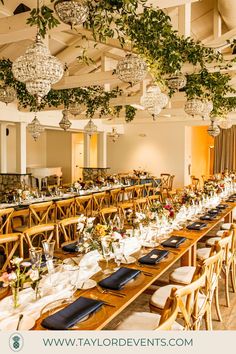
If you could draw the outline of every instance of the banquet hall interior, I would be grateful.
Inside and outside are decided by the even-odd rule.
[[[50,0],[0,0],[0,330],[195,330],[236,330],[236,192],[236,2],[232,0]]]

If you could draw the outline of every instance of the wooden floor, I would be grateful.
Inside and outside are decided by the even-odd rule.
[[[215,306],[214,302],[212,307],[213,327],[214,330],[236,330],[236,293],[232,293],[232,288],[230,285],[230,307],[226,307],[225,304],[224,284],[224,280],[223,275],[219,281],[219,287],[220,305],[223,321],[220,323],[217,319],[215,310]],[[149,304],[150,294],[142,294],[118,316],[112,321],[109,324],[104,330],[111,330],[115,329],[118,324],[124,319],[128,317],[133,311],[144,312],[150,312],[149,308]],[[160,278],[160,282],[167,283],[169,278],[169,274],[173,271],[173,269],[181,265],[176,263],[174,267],[164,274],[164,276]],[[218,230],[212,230],[209,236],[215,236],[215,232]],[[198,245],[200,247],[206,245],[203,243]],[[205,330],[204,324],[201,330]]]

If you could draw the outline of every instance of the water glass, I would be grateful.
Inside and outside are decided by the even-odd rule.
[[[43,251],[41,247],[32,247],[34,248],[30,248],[29,251],[30,259],[32,264],[32,268],[39,269],[41,264],[42,256],[42,251]]]
[[[53,260],[54,251],[55,245],[55,241],[51,241],[43,240],[42,243],[44,254],[47,262],[48,261]]]
[[[101,244],[102,248],[102,253],[104,258],[106,262],[106,271],[105,269],[104,274],[108,274],[112,272],[109,270],[108,263],[111,258],[111,247],[110,243],[106,240],[102,240]]]
[[[114,242],[112,243],[112,247],[114,255],[115,261],[116,263],[118,268],[114,269],[116,270],[119,269],[121,262],[123,258],[124,252],[124,244],[121,240],[120,242]]]

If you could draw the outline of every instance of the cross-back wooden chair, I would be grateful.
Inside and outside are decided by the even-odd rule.
[[[74,240],[77,239],[79,232],[79,227],[83,225],[79,225],[79,218],[78,216],[74,216],[74,217],[67,218],[63,220],[60,220],[57,224],[57,242],[61,247],[61,240],[59,240],[59,235],[58,231],[61,231],[61,234],[63,238],[63,243],[65,242],[69,242]]]
[[[200,179],[192,175],[191,178],[191,184],[193,188],[195,191],[199,189],[200,185]]]
[[[121,202],[122,195],[122,191],[121,188],[117,188],[110,191],[110,205],[115,206],[117,206],[119,202]]]
[[[14,208],[6,208],[4,209],[0,209],[0,235],[8,233],[12,215],[14,211]]]
[[[11,233],[7,234],[1,234],[0,237],[0,247],[4,252],[4,262],[0,270],[0,272],[6,270],[7,266],[11,265],[10,264],[11,259],[16,255],[22,257],[20,258],[24,258],[23,247],[23,234],[19,233]]]
[[[88,195],[86,196],[80,196],[75,198],[75,215],[79,215],[82,214],[88,216],[92,216],[93,206],[93,199],[92,195]]]
[[[182,330],[183,328],[182,326],[175,322],[178,314],[179,304],[179,299],[175,295],[176,290],[177,289],[173,288],[170,295],[166,301],[164,309],[162,315],[154,313],[144,312],[134,312],[126,318],[118,325],[117,330],[174,330],[172,329]]]
[[[114,221],[117,215],[118,213],[119,215],[118,209],[119,211],[118,207],[114,206],[109,206],[111,207],[103,208],[98,212],[98,222],[104,224],[108,225]]]
[[[44,240],[50,241],[54,239],[56,241],[56,245],[57,249],[59,247],[57,238],[56,233],[56,224],[54,223],[50,223],[46,224],[42,224],[34,226],[25,230],[24,233],[24,237],[29,247],[29,248],[36,247],[41,247],[41,241]]]
[[[194,278],[189,284],[185,285],[174,285],[172,284],[162,287],[156,291],[155,291],[150,300],[150,311],[162,314],[165,307],[166,300],[170,295],[172,287],[176,287],[176,291],[175,294],[179,300],[179,307],[178,316],[183,322],[183,327],[188,330],[196,330],[200,328],[201,322],[203,318],[208,310],[206,295],[202,293],[202,289],[205,285],[206,279],[206,271],[205,267],[198,267]]]
[[[93,194],[93,213],[96,214],[103,208],[107,206],[108,205],[107,200],[107,196],[106,192],[99,192],[101,193],[97,193]]]
[[[53,206],[53,202],[52,201],[48,201],[48,202],[39,203],[31,204],[29,207],[29,227],[31,227],[35,225],[39,225],[48,223],[51,219],[52,216],[50,215],[52,211]]]
[[[56,218],[55,221],[60,220],[66,218],[73,217],[75,214],[75,202],[74,198],[70,198],[68,199],[57,201],[55,203],[56,210],[55,213]]]
[[[134,200],[135,186],[128,186],[130,187],[125,187],[123,190],[123,194],[122,201],[117,204],[117,205],[120,209],[121,214],[125,217],[126,210],[131,209],[133,209],[134,205]]]

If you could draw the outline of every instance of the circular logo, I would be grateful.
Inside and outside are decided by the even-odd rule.
[[[9,346],[11,350],[15,352],[20,352],[18,351],[22,350],[24,343],[23,336],[19,333],[14,333],[10,336],[9,341]]]

